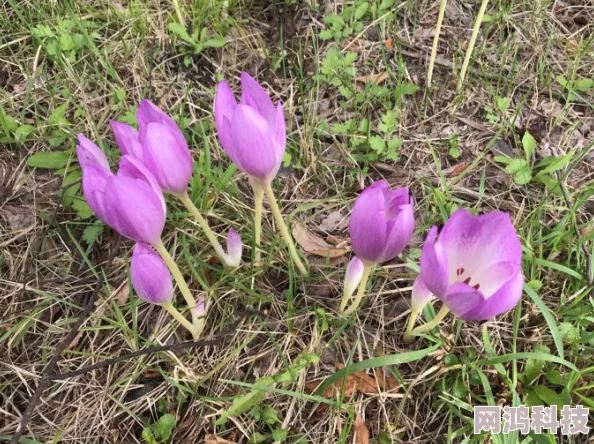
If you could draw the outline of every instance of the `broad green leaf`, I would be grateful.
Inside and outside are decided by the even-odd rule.
[[[67,165],[72,153],[68,151],[53,151],[49,152],[39,152],[34,154],[28,159],[27,164],[31,167],[53,169],[59,169],[64,167]]]
[[[524,290],[538,307],[546,321],[548,325],[556,347],[558,355],[562,360],[564,357],[564,351],[563,340],[561,334],[553,316],[550,310],[544,302],[536,292],[528,285],[524,285]]]
[[[503,112],[504,111],[505,111],[509,108],[511,101],[509,98],[501,97],[496,97],[496,104],[499,110]]]
[[[494,156],[493,160],[499,163],[504,163],[502,164],[508,165],[512,163],[515,159],[505,156]]]
[[[32,125],[26,124],[18,127],[14,132],[14,137],[16,141],[21,142],[25,141],[35,130],[36,129]]]
[[[264,422],[269,425],[273,425],[279,422],[280,422],[276,410],[270,407],[267,406],[262,409],[261,413],[261,417]]]
[[[571,152],[561,157],[555,157],[551,160],[545,159],[539,163],[539,166],[543,164],[544,161],[546,161],[546,167],[538,172],[538,175],[547,174],[554,172],[563,168],[570,162],[573,157],[574,153]]]
[[[575,84],[575,89],[578,91],[582,92],[586,92],[590,90],[594,84],[594,80],[589,78],[584,78],[586,79],[581,79],[576,81]]]
[[[480,365],[494,365],[514,360],[531,358],[563,365],[577,372],[577,367],[572,363],[566,360],[550,354],[543,353],[523,352],[512,353],[491,358],[478,360],[473,364]]]
[[[360,20],[364,15],[368,9],[369,8],[369,4],[366,2],[364,2],[357,7],[355,11],[355,15],[354,16],[355,20]]]
[[[559,330],[562,338],[571,343],[577,342],[580,338],[579,330],[572,323],[568,322],[562,322],[559,326]]]
[[[288,430],[286,429],[276,429],[272,431],[272,438],[277,442],[281,442],[285,441],[288,435]]]
[[[222,36],[217,36],[207,40],[203,45],[206,47],[218,48],[223,47],[226,43],[226,38]]]
[[[560,410],[563,406],[564,402],[562,397],[557,393],[551,389],[543,385],[537,385],[532,388],[537,396],[544,402],[548,405],[556,405]]]
[[[514,174],[519,171],[523,168],[527,167],[528,165],[525,159],[513,159],[508,165],[506,168],[506,171],[511,174]]]
[[[188,33],[186,29],[182,24],[175,22],[168,24],[168,27],[169,31],[177,35],[182,39],[188,43],[193,45],[195,42],[192,38]]]
[[[531,181],[532,177],[532,171],[530,167],[526,166],[517,171],[514,175],[514,179],[515,183],[519,185],[523,185],[527,184]]]
[[[556,77],[556,80],[561,86],[566,87],[568,84],[568,82],[565,76],[561,75],[560,75]]]
[[[97,224],[90,225],[85,228],[82,235],[82,239],[89,245],[93,244],[102,233],[104,229],[105,225],[102,223],[95,223]]]
[[[348,66],[353,64],[357,59],[358,58],[358,54],[355,52],[347,52],[344,57],[344,66]]]
[[[547,380],[550,384],[557,385],[563,385],[563,381],[561,375],[561,373],[556,369],[551,369],[545,373],[545,376]]]
[[[527,384],[529,384],[535,380],[540,375],[545,364],[545,362],[541,360],[529,358],[526,362],[524,369],[524,374]],[[543,345],[537,345],[533,347],[533,351],[536,352],[550,353],[549,348]]]
[[[369,138],[369,144],[372,149],[377,152],[380,153],[384,151],[386,147],[386,143],[384,139],[382,137],[378,136],[373,136]]]
[[[90,218],[94,214],[92,210],[89,206],[87,202],[82,198],[76,198],[70,206],[76,211],[79,218],[84,220]]]
[[[534,151],[536,147],[536,141],[532,135],[527,131],[526,131],[522,139],[522,143],[524,151],[526,155],[526,158],[529,162],[532,157]]]
[[[170,414],[165,414],[160,417],[158,421],[154,423],[153,428],[158,437],[163,441],[168,441],[172,434],[176,421],[174,416]]]
[[[399,148],[403,145],[403,141],[402,139],[398,137],[394,137],[394,138],[389,139],[387,143],[390,150],[395,150]]]

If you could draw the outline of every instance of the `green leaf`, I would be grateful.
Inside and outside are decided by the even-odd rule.
[[[150,427],[144,427],[142,431],[142,439],[148,444],[158,444],[154,436]]]
[[[564,357],[564,351],[563,340],[561,334],[553,316],[550,310],[544,302],[536,292],[528,285],[524,285],[524,290],[538,307],[546,321],[548,325],[556,347],[558,355],[562,360]]]
[[[387,141],[388,149],[391,150],[396,150],[402,146],[403,145],[403,141],[402,139],[398,137],[394,137]]]
[[[529,388],[529,389],[526,390],[526,395],[524,399],[524,404],[529,407],[538,406],[539,406],[543,405],[543,401],[539,398],[533,390]]]
[[[563,386],[563,382],[561,374],[557,369],[552,369],[545,373],[545,376],[547,380],[550,384]]]
[[[369,7],[369,3],[365,2],[361,4],[356,8],[354,16],[355,20],[360,20],[365,14]]]
[[[234,399],[232,405],[229,409],[222,413],[220,418],[214,424],[220,425],[225,424],[228,418],[227,417],[240,415],[250,410],[253,406],[258,404],[266,395],[266,390],[261,390],[270,387],[274,387],[275,383],[274,379],[270,377],[262,378],[255,382],[253,389],[245,395],[238,397]]]
[[[563,398],[557,393],[551,389],[543,385],[537,385],[532,388],[537,396],[544,402],[548,405],[556,405],[560,410],[564,404]]]
[[[82,238],[86,243],[89,246],[93,244],[103,232],[105,225],[99,222],[92,225],[88,225],[83,231]]]
[[[417,85],[410,83],[402,83],[395,87],[393,94],[395,99],[398,99],[404,95],[411,95],[415,93],[420,89]]]
[[[62,204],[66,206],[70,206],[73,202],[74,198],[80,189],[81,185],[80,181],[82,177],[82,172],[80,169],[76,169],[66,175],[63,180],[61,185],[62,197]]]
[[[503,112],[507,110],[509,108],[511,101],[509,98],[500,97],[496,97],[496,104],[498,109]]]
[[[369,144],[371,148],[372,149],[377,152],[380,153],[384,151],[386,147],[386,143],[384,139],[382,137],[378,136],[373,136],[369,138]]]
[[[556,81],[562,86],[565,87],[568,85],[568,82],[565,76],[560,75],[556,77]]]
[[[170,414],[164,414],[155,424],[154,422],[153,428],[159,439],[163,441],[168,441],[172,434],[176,421],[174,416]]]
[[[514,179],[515,183],[519,185],[523,185],[527,184],[531,181],[532,177],[532,172],[531,168],[526,166],[517,171],[514,175]]]
[[[550,354],[543,353],[523,352],[518,353],[512,353],[491,358],[478,360],[473,364],[480,365],[492,365],[501,364],[501,363],[519,359],[527,359],[531,358],[545,361],[560,364],[577,372],[577,367],[569,361]]]
[[[272,431],[272,436],[273,440],[277,442],[281,442],[285,441],[288,435],[288,430],[286,429],[276,429]]]
[[[514,174],[523,168],[527,167],[528,165],[525,159],[513,159],[508,165],[506,168],[506,171],[511,174]]]
[[[493,160],[499,163],[501,163],[507,165],[511,164],[515,159],[505,156],[494,156]]]
[[[61,33],[58,41],[58,45],[61,50],[65,52],[71,51],[75,49],[75,43],[71,35],[66,33]]]
[[[186,29],[182,24],[175,22],[168,24],[168,30],[173,33],[179,36],[180,38],[188,43],[193,45],[195,42],[192,38],[188,33]]]
[[[327,29],[323,29],[325,30],[321,30],[318,35],[321,40],[329,40],[333,38],[333,35],[331,31]]]
[[[556,157],[552,156],[541,161],[538,166],[542,166],[544,162],[547,166],[543,169],[538,172],[538,175],[547,174],[554,172],[563,168],[570,162],[573,157],[574,153],[571,152],[561,157]]]
[[[572,323],[568,322],[562,322],[559,326],[559,331],[563,339],[571,343],[575,343],[580,339],[579,330]]]
[[[449,154],[452,158],[456,159],[460,158],[461,154],[460,150],[455,146],[454,146],[449,149]]]
[[[279,422],[280,422],[276,410],[270,407],[267,406],[262,409],[261,414],[262,419],[265,423],[269,425],[273,425]]]
[[[536,141],[532,135],[527,131],[526,131],[522,139],[522,145],[528,161],[532,158],[532,155],[536,147]]]
[[[68,107],[68,103],[64,103],[54,109],[48,120],[49,124],[54,125],[63,125],[71,123],[64,117]]]
[[[70,206],[76,211],[79,218],[84,220],[90,218],[94,214],[92,210],[89,206],[87,202],[82,198],[76,198]]]
[[[15,119],[5,113],[2,107],[0,105],[0,124],[4,131],[4,133],[7,137],[16,130],[19,126]]]
[[[347,52],[344,56],[344,60],[343,62],[344,66],[348,66],[353,64],[357,59],[358,58],[358,54],[355,52]]]
[[[364,360],[350,365],[335,373],[324,381],[319,387],[315,393],[319,395],[323,393],[325,389],[335,382],[343,379],[351,374],[361,370],[367,370],[372,368],[383,367],[402,364],[419,360],[427,356],[434,351],[441,347],[442,343],[438,343],[430,347],[424,349],[379,357]]]
[[[31,167],[40,168],[55,169],[59,169],[64,167],[67,165],[71,155],[70,151],[52,151],[50,152],[39,152],[34,154],[27,160],[27,164]]]
[[[594,84],[594,80],[589,78],[584,79],[576,80],[574,88],[578,91],[582,92],[586,92],[590,90]]]
[[[26,124],[18,127],[14,132],[14,137],[16,141],[21,142],[25,141],[35,130],[35,129],[36,128],[31,125]]]
[[[256,432],[250,436],[248,440],[248,444],[258,444],[266,440],[267,438],[267,436],[262,434],[258,432]]]
[[[526,379],[526,383],[529,384],[539,377],[545,364],[545,362],[541,360],[529,358],[526,362],[524,369],[524,374]],[[543,345],[537,345],[533,347],[533,351],[536,352],[550,353],[549,348]]]
[[[226,38],[222,36],[217,36],[212,38],[211,38],[204,42],[204,47],[218,48],[223,47],[226,43]]]

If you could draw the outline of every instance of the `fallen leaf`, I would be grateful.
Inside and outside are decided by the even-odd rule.
[[[126,304],[126,303],[129,299],[130,290],[129,288],[128,281],[124,281],[114,292],[112,295],[113,298],[119,306],[122,306]]]
[[[351,250],[347,248],[335,248],[314,234],[301,224],[296,224],[293,229],[293,236],[302,249],[308,253],[318,256],[334,258],[343,256]]]
[[[391,37],[384,42],[385,47],[388,49],[394,48],[393,47],[393,40]]]
[[[354,424],[353,430],[354,438],[353,440],[355,444],[368,444],[369,442],[370,433],[365,421],[357,414]]]
[[[398,389],[400,386],[400,384],[396,377],[392,375],[389,371],[384,370],[385,367],[376,368],[377,377],[377,381],[379,385],[383,390],[392,391]],[[382,358],[385,354],[382,345],[378,344],[376,348],[377,355]]]
[[[354,80],[363,83],[368,84],[366,83],[371,83],[375,85],[378,85],[384,82],[388,77],[388,72],[383,72],[385,73],[379,73],[362,76],[355,77]]]
[[[375,394],[379,393],[379,387],[377,382],[374,378],[363,371],[357,371],[340,380],[336,381],[324,390],[322,396],[325,398],[331,399],[342,393],[344,398],[350,398],[357,392],[365,394]],[[323,381],[314,381],[305,383],[305,390],[309,393],[314,393]],[[344,364],[337,364],[337,368],[344,368]]]
[[[571,49],[577,49],[579,46],[579,42],[577,40],[573,39],[571,40],[569,40],[567,46]]]
[[[204,443],[207,444],[235,444],[235,442],[224,439],[213,434],[209,434],[205,436],[205,440]]]
[[[450,174],[450,176],[456,176],[462,173],[468,166],[469,165],[465,162],[462,162],[454,166]]]

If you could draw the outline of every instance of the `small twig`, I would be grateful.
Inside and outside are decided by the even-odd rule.
[[[40,381],[26,408],[21,417],[21,420],[8,444],[17,444],[26,429],[32,413],[40,400],[44,392],[49,386],[57,365],[62,353],[73,341],[82,325],[95,306],[95,303],[103,283],[103,274],[107,274],[113,261],[117,255],[119,248],[120,238],[118,237],[115,247],[104,268],[104,273],[100,273],[94,288],[85,305],[77,321],[72,327],[66,337],[57,346],[50,361],[45,368]]]
[[[130,353],[101,361],[97,363],[77,370],[56,375],[51,377],[52,381],[64,380],[68,378],[85,374],[91,371],[110,366],[123,361],[129,360],[136,357],[152,353],[176,351],[194,347],[199,347],[216,346],[221,344],[224,338],[235,332],[242,321],[249,316],[254,315],[264,317],[264,313],[256,310],[247,310],[241,314],[233,324],[221,331],[217,336],[213,338],[167,345],[152,346]]]

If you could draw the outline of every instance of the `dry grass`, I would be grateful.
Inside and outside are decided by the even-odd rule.
[[[176,16],[169,2],[78,2],[60,9],[58,3],[8,2],[0,9],[0,22],[6,31],[0,38],[0,104],[7,114],[38,129],[26,143],[2,142],[0,208],[0,436],[12,435],[54,349],[69,331],[100,274],[101,265],[117,243],[107,228],[90,249],[80,236],[93,219],[80,220],[72,210],[59,204],[60,177],[25,164],[32,153],[52,150],[47,116],[59,105],[67,103],[69,124],[59,130],[69,136],[58,149],[71,148],[79,131],[104,142],[112,160],[118,159],[106,120],[121,117],[144,96],[187,120],[186,131],[201,169],[192,186],[194,198],[208,214],[214,230],[223,234],[230,225],[238,229],[249,247],[241,270],[229,275],[211,260],[210,245],[183,211],[171,201],[166,240],[196,292],[206,292],[214,301],[205,336],[215,336],[235,319],[237,308],[250,307],[268,312],[265,320],[251,316],[217,346],[151,354],[51,384],[33,413],[25,435],[35,442],[142,443],[142,429],[168,411],[177,418],[172,442],[200,442],[213,433],[235,442],[245,442],[255,433],[268,434],[277,427],[290,430],[289,437],[304,437],[310,442],[349,442],[356,416],[363,419],[373,438],[383,432],[396,442],[457,442],[472,434],[472,413],[465,406],[485,402],[485,386],[470,379],[472,361],[490,356],[482,334],[485,327],[496,355],[533,350],[535,343],[556,350],[548,325],[534,302],[526,295],[521,309],[484,324],[465,324],[463,329],[449,316],[436,337],[444,345],[425,358],[392,368],[402,387],[338,400],[337,405],[318,405],[301,397],[307,382],[326,378],[337,371],[337,363],[358,362],[377,356],[380,348],[387,357],[432,345],[424,338],[409,348],[400,341],[407,321],[409,292],[423,235],[431,224],[442,223],[454,204],[482,211],[501,209],[510,212],[524,242],[526,279],[543,282],[539,294],[556,318],[589,333],[588,283],[577,277],[587,269],[582,243],[589,247],[592,229],[591,131],[594,121],[591,90],[570,101],[555,77],[594,78],[592,38],[594,6],[570,1],[493,2],[486,12],[494,19],[482,27],[465,88],[456,94],[456,67],[461,64],[477,7],[451,0],[447,10],[431,90],[424,91],[424,77],[437,13],[436,2],[406,2],[390,8],[390,15],[364,21],[363,29],[337,43],[340,50],[357,52],[356,76],[388,72],[384,87],[391,91],[402,81],[421,86],[420,91],[397,102],[397,134],[404,142],[397,161],[358,159],[349,138],[318,126],[368,118],[375,129],[385,110],[385,98],[357,104],[340,96],[335,87],[311,77],[323,63],[330,43],[319,39],[325,14],[342,12],[343,2],[297,3],[235,2],[224,20],[222,2],[180,1],[189,23],[227,36],[227,46],[193,55],[187,68],[166,27]],[[376,271],[366,303],[351,321],[335,317],[347,255],[331,260],[310,256],[311,275],[304,281],[287,270],[288,255],[275,232],[271,213],[265,212],[263,268],[250,270],[252,198],[246,178],[237,172],[223,183],[228,161],[218,146],[211,113],[214,85],[222,76],[235,85],[242,69],[254,74],[286,108],[292,165],[282,170],[276,188],[284,213],[333,245],[348,246],[347,217],[353,200],[362,186],[382,177],[394,185],[410,185],[417,202],[417,233],[407,254]],[[172,344],[188,338],[159,309],[138,301],[127,286],[127,267],[131,244],[123,242],[104,282],[92,314],[59,360],[58,371],[68,372],[153,344]],[[299,373],[287,388],[292,394],[269,393],[261,404],[275,409],[281,422],[272,427],[248,414],[231,418],[225,427],[213,424],[235,395],[245,389],[220,380],[247,381],[284,372],[304,350],[320,355],[320,362]],[[527,130],[538,140],[536,159],[575,151],[575,162],[561,174],[570,202],[537,183],[519,187],[492,154],[522,155],[521,138]],[[30,30],[43,22],[53,27],[72,16],[95,22],[98,37],[72,60],[51,58]],[[512,403],[513,391],[494,365],[481,367],[498,404]],[[592,364],[590,342],[577,343],[566,338],[566,359],[583,369]],[[512,376],[526,361],[505,362],[505,368]],[[592,372],[581,373],[575,387],[591,384]],[[509,109],[497,110],[496,97],[510,98]],[[452,134],[461,156],[450,156]],[[563,309],[581,307],[582,297],[586,307],[578,314]],[[499,121],[490,121],[485,107],[490,107]],[[125,100],[117,99],[116,90],[126,91]],[[581,400],[568,391],[573,405]],[[199,281],[211,281],[206,291]]]

